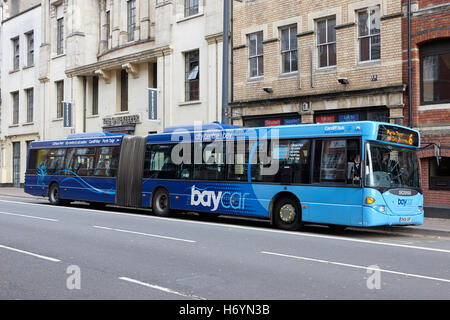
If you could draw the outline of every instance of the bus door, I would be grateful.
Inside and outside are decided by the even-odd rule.
[[[309,208],[307,217],[308,221],[317,223],[351,225],[360,225],[362,222],[362,208],[363,190],[361,186],[362,169],[361,144],[361,138],[333,138],[331,139],[318,139],[314,141],[313,149],[312,188],[309,188],[308,193],[304,198],[307,199],[307,207]]]

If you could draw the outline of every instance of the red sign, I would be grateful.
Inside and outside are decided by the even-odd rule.
[[[281,120],[279,119],[275,120],[265,120],[264,125],[267,126],[276,126],[281,125]]]
[[[327,115],[323,116],[317,116],[316,119],[316,123],[324,123],[335,122],[335,116],[333,115]]]

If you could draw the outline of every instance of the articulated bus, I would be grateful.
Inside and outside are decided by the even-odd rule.
[[[323,124],[278,126],[261,128],[249,128],[212,123],[201,126],[168,127],[163,133],[144,137],[106,133],[71,134],[66,140],[32,142],[29,150],[24,191],[33,195],[48,197],[51,204],[66,205],[73,201],[84,201],[94,205],[111,204],[124,207],[151,208],[154,215],[167,216],[176,211],[193,212],[210,216],[235,215],[266,219],[281,229],[297,230],[305,223],[323,224],[337,228],[349,226],[365,227],[385,225],[419,225],[423,223],[423,197],[420,185],[418,162],[416,152],[420,144],[418,131],[387,123],[362,121]]]

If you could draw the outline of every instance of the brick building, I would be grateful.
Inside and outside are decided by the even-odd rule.
[[[411,101],[412,113],[409,119],[408,108],[405,108],[405,115],[404,124],[408,126],[408,120],[411,121],[412,127],[421,130],[422,148],[431,143],[441,144],[441,158],[438,165],[433,148],[422,150],[419,154],[422,181],[421,185],[424,192],[424,205],[428,207],[445,207],[450,210],[450,148],[450,96],[450,2],[445,0],[420,0],[411,2],[411,91],[412,97]],[[408,84],[408,61],[407,14],[403,20],[403,59],[404,63],[403,70],[403,82]],[[406,13],[407,0],[403,0],[403,9]],[[405,105],[408,106],[408,95],[406,90],[405,95]]]
[[[307,1],[278,0],[247,0],[234,3],[233,18],[233,88],[231,106],[233,123],[249,126],[363,120],[378,120],[402,124],[405,86],[402,77],[402,2],[397,0],[335,0],[315,1],[313,6]]]

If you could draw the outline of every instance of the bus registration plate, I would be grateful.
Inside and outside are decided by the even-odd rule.
[[[411,222],[411,217],[400,217],[400,222]]]

